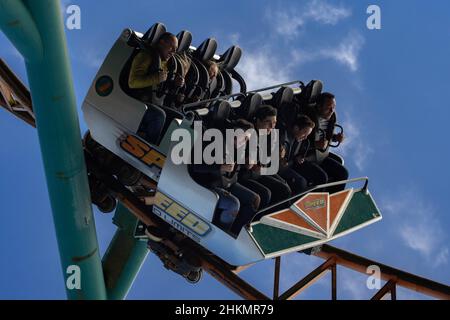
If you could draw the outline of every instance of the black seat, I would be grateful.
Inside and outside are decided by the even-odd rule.
[[[222,55],[218,62],[221,64],[222,69],[229,71],[234,69],[236,67],[240,60],[242,55],[242,51],[240,47],[236,46],[232,46]]]
[[[282,87],[275,93],[272,99],[270,104],[274,107],[280,111],[283,105],[283,104],[292,102],[294,96],[294,92],[292,88],[288,87]]]
[[[283,103],[281,107],[278,112],[277,123],[277,128],[283,130],[285,130],[285,128],[290,127],[293,123],[298,113],[298,105],[293,101],[288,103]]]
[[[230,115],[231,110],[231,106],[229,102],[224,100],[218,100],[211,103],[207,117],[207,123],[209,128],[214,128],[223,129],[227,127],[227,123]]]
[[[262,96],[258,93],[251,93],[244,98],[240,107],[236,109],[236,119],[244,119],[253,122],[253,118],[258,108],[262,105],[263,101],[263,100]]]
[[[222,69],[221,72],[222,76],[223,76],[225,88],[224,95],[228,95],[232,94],[233,90],[233,83],[231,75],[226,70]]]
[[[198,72],[198,83],[193,94],[193,95],[198,97],[202,100],[205,96],[206,91],[207,93],[209,82],[209,76],[208,71],[202,62],[201,62],[195,58],[192,58],[192,63],[195,64],[196,69]]]
[[[237,81],[240,87],[240,91],[238,92],[245,93],[247,92],[247,86],[245,81],[243,78],[237,71],[233,69],[233,70],[230,71],[231,78]]]
[[[178,47],[177,52],[183,52],[188,50],[192,42],[192,35],[189,31],[185,30],[177,34],[178,43]]]
[[[213,81],[214,83],[214,88],[211,83],[210,92],[210,98],[217,98],[217,97],[225,95],[225,81],[222,72],[219,71],[216,77]]]
[[[196,90],[201,90],[199,87],[199,81],[200,77],[199,75],[199,71],[195,63],[192,60],[191,65],[185,78],[186,85],[185,93],[184,91],[186,101],[188,101],[193,97]]]
[[[166,32],[166,28],[164,24],[160,23],[156,23],[143,35],[142,40],[152,45],[156,44],[160,38],[162,34]]]
[[[302,87],[302,92],[297,96],[295,100],[296,100],[301,108],[307,107],[316,104],[318,98],[322,92],[323,87],[323,83],[319,80],[313,80],[306,85],[307,86]]]
[[[202,42],[199,46],[194,53],[194,56],[201,61],[206,61],[211,60],[214,56],[216,52],[217,48],[217,41],[213,38],[209,38]]]

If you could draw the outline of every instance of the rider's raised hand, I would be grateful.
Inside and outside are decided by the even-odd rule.
[[[184,77],[183,77],[179,75],[177,75],[174,81],[174,82],[177,87],[180,87],[184,86],[185,82],[185,81]]]
[[[166,81],[168,77],[168,72],[163,70],[160,70],[159,73],[159,82],[161,83]]]

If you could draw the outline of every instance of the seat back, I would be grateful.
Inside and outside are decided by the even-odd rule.
[[[196,64],[195,64],[192,60],[191,65],[185,78],[186,86],[185,93],[184,91],[185,97],[185,99],[191,99],[194,94],[194,93],[198,87],[200,77],[199,72],[199,71]]]
[[[232,46],[223,54],[219,60],[219,62],[221,65],[222,69],[229,71],[234,69],[236,67],[240,60],[242,55],[242,51],[240,47],[236,46]]]
[[[208,127],[213,128],[223,129],[226,123],[229,118],[231,110],[231,106],[229,102],[224,100],[218,100],[211,103],[208,114],[207,121]]]
[[[319,80],[312,80],[312,81],[302,88],[302,92],[296,97],[296,99],[298,103],[301,108],[307,107],[316,104],[318,98],[322,92],[323,86],[322,82]]]
[[[262,105],[263,101],[263,100],[262,96],[258,93],[251,93],[244,98],[240,107],[236,109],[236,118],[244,119],[249,121],[252,122],[254,116],[258,108]]]
[[[193,94],[199,97],[201,100],[204,97],[209,84],[209,75],[207,70],[203,63],[196,59],[197,58],[192,58],[192,63],[195,64],[196,69],[198,72],[198,83],[195,89],[196,92]]]
[[[155,24],[151,26],[149,30],[143,35],[142,40],[146,42],[151,45],[155,45],[159,40],[162,34],[166,32],[167,31],[165,25],[161,23],[155,23]]]
[[[177,52],[183,52],[188,50],[192,42],[192,35],[189,31],[185,30],[184,30],[180,32],[176,36],[178,40],[178,47]]]
[[[214,88],[211,87],[210,90],[210,98],[216,98],[225,94],[225,81],[222,72],[219,71],[215,79],[213,80],[215,81]]]
[[[274,95],[270,104],[274,107],[280,111],[283,105],[283,104],[292,102],[294,96],[294,92],[292,88],[288,87],[281,87]]]
[[[222,75],[224,80],[225,90],[224,94],[227,95],[228,95],[232,94],[233,90],[233,83],[231,75],[226,70],[222,69],[221,72]]]
[[[217,41],[213,38],[209,38],[202,42],[199,46],[194,53],[194,56],[201,61],[206,61],[211,60],[214,56],[216,52],[217,48]]]

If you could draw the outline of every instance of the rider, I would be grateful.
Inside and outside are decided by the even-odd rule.
[[[260,206],[261,199],[257,193],[242,185],[238,181],[238,174],[241,166],[234,161],[222,164],[207,164],[203,162],[200,164],[193,164],[189,166],[190,173],[196,182],[203,186],[214,190],[219,196],[219,200],[217,208],[220,212],[218,223],[221,228],[230,233],[237,236],[244,225],[248,224],[252,220]],[[253,128],[252,124],[244,120],[238,120],[231,124],[233,129],[242,129],[243,132],[237,136],[234,142],[235,155],[239,153],[237,150],[244,148],[250,138],[247,134],[248,130]],[[226,151],[226,146],[224,146],[224,151]]]
[[[148,104],[148,109],[142,121],[140,131],[144,133],[147,139],[150,143],[157,144],[160,135],[165,122],[166,115],[164,111],[156,105],[155,93],[157,90],[157,86],[167,80],[168,72],[167,62],[175,53],[178,47],[178,41],[175,35],[167,32],[162,34],[156,45],[152,45],[146,44],[133,59],[128,80],[129,87],[135,97]],[[175,80],[176,86],[182,86],[184,83],[184,77],[178,76]]]
[[[312,146],[316,147],[311,149],[308,159],[318,164],[326,174],[326,178],[327,182],[334,181],[343,181],[348,179],[349,173],[338,156],[332,153],[325,154],[325,159],[318,159],[313,155],[316,153],[316,149],[322,152],[326,152],[328,150],[330,142],[337,142],[342,143],[345,138],[344,133],[334,134],[334,130],[337,119],[335,110],[336,108],[336,100],[334,95],[325,91],[318,97],[316,107],[306,107],[303,111],[315,124],[314,130],[309,139]],[[341,191],[345,189],[345,183],[328,189],[330,193]]]
[[[307,182],[307,186],[323,184],[327,183],[327,176],[323,169],[319,167],[319,165],[306,159],[307,154],[310,149],[310,142],[308,138],[315,128],[315,124],[308,116],[300,114],[293,120],[281,134],[280,142],[282,151],[281,152],[281,172],[287,179],[292,176],[293,171],[301,175]]]
[[[247,174],[247,180],[255,181],[270,190],[270,198],[269,200],[270,204],[275,204],[290,197],[292,192],[290,187],[282,177],[277,174],[271,175],[261,175],[262,166],[260,162],[251,168],[251,175]],[[268,136],[267,140],[270,145],[272,140],[270,136],[275,128],[277,121],[277,110],[269,105],[261,105],[257,110],[255,115],[254,122],[255,129],[260,133]],[[253,182],[250,182],[249,186],[254,185],[257,187]],[[272,146],[268,146],[267,149],[272,150]]]

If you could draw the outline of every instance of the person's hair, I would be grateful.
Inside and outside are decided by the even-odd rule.
[[[302,114],[300,115],[298,115],[295,120],[292,124],[292,127],[297,126],[300,130],[304,128],[313,128],[315,127],[315,123],[307,116]]]
[[[216,66],[218,69],[218,65],[215,61],[211,60],[208,60],[204,62],[204,64],[207,70],[209,70],[212,66]]]
[[[261,121],[268,117],[278,116],[277,115],[277,109],[269,105],[261,105],[257,110],[255,114],[255,117],[256,119]]]
[[[175,38],[177,37],[173,34],[169,32],[165,32],[160,36],[159,41],[163,40],[164,41],[168,41],[174,38]]]
[[[233,122],[232,124],[234,129],[241,129],[245,131],[249,130],[250,129],[254,129],[254,125],[250,122],[244,119],[238,119],[234,121]]]
[[[325,101],[327,101],[329,99],[334,99],[335,97],[335,95],[331,93],[327,92],[322,92],[317,99],[317,106],[320,107],[324,105]]]

